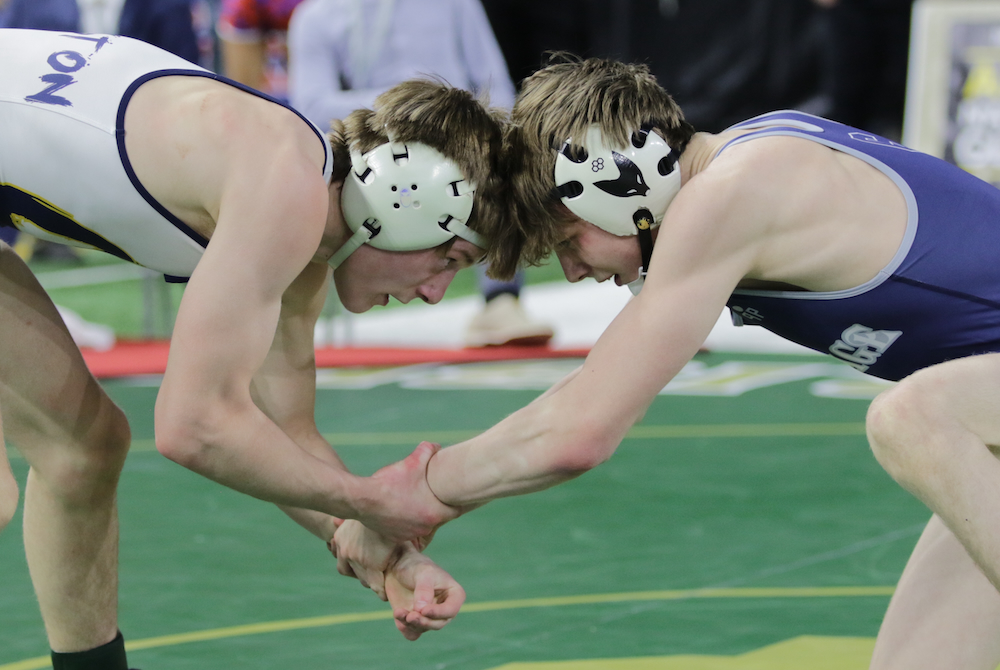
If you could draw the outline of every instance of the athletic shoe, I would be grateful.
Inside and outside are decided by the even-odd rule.
[[[552,327],[547,324],[534,321],[528,316],[517,298],[510,294],[502,294],[487,302],[483,310],[472,319],[465,333],[465,346],[470,347],[479,347],[509,345],[526,346],[540,346],[545,344],[555,335]]]

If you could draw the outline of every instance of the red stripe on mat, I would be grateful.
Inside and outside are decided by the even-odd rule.
[[[410,365],[424,363],[465,363],[509,360],[584,357],[590,352],[585,349],[555,350],[544,346],[536,347],[507,346],[476,349],[432,349],[329,347],[316,349],[317,367],[374,367]],[[100,378],[163,373],[166,367],[169,345],[167,341],[119,341],[112,350],[101,352],[88,349],[83,350],[84,359],[93,374]]]

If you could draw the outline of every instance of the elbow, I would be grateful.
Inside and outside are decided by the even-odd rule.
[[[618,446],[617,442],[596,436],[589,436],[584,438],[568,440],[563,448],[554,453],[549,465],[550,471],[561,473],[567,479],[575,478],[607,461],[612,455]]]
[[[157,451],[166,458],[186,468],[197,471],[197,465],[202,459],[201,455],[203,450],[198,441],[175,427],[171,426],[163,429],[157,428],[155,432],[155,443]]]
[[[155,444],[158,452],[170,460],[190,470],[201,472],[202,466],[207,460],[207,454],[211,440],[208,435],[207,424],[204,415],[192,413],[157,413],[155,424]]]

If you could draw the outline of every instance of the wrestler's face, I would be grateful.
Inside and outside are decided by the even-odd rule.
[[[621,237],[608,232],[578,217],[573,217],[563,230],[565,234],[555,250],[567,280],[574,283],[590,276],[600,283],[612,278],[618,286],[627,284],[637,279],[641,260],[640,250],[636,237]]]
[[[341,302],[348,311],[355,313],[364,312],[376,305],[387,305],[391,296],[403,304],[417,298],[431,304],[438,304],[457,272],[477,262],[484,253],[482,249],[459,237],[433,249],[405,252],[393,252],[377,249],[368,244],[363,244],[334,271],[335,286]]]

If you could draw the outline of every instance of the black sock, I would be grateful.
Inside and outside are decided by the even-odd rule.
[[[88,651],[67,653],[51,652],[53,670],[128,670],[124,642],[121,632],[119,632],[113,641]]]

